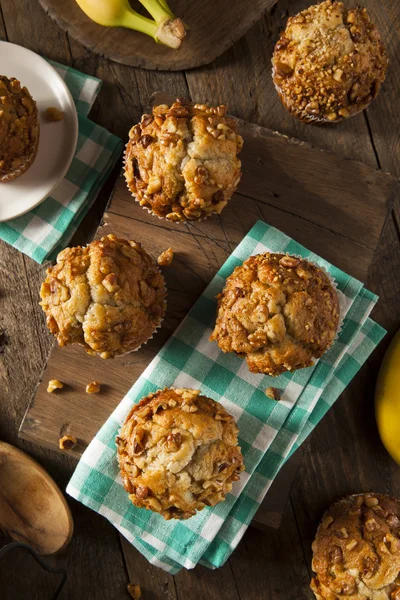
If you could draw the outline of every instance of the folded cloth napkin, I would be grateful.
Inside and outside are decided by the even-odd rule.
[[[278,230],[259,221],[230,256],[177,329],[100,430],[83,455],[67,487],[67,493],[103,515],[118,528],[121,533],[154,564],[172,573],[183,567],[192,568],[198,563],[214,568],[223,564],[241,539],[278,471],[290,455],[306,438],[353,377],[385,334],[381,327],[367,317],[378,299],[358,281],[306,249]],[[192,387],[221,402],[235,418],[239,428],[239,441],[247,468],[223,503],[207,508],[186,521],[166,521],[159,515],[133,506],[123,488],[116,457],[115,437],[132,405],[150,392],[167,386]],[[232,270],[251,255],[268,251],[283,252],[300,255],[324,267],[335,280],[342,299],[344,320],[338,337],[331,349],[312,367],[274,377],[250,373],[244,360],[232,354],[223,354],[216,344],[208,341],[215,321],[216,309],[215,295],[220,292]],[[265,391],[270,385],[284,392],[279,403],[267,397]]]
[[[122,151],[122,140],[89,120],[87,116],[100,90],[101,81],[71,68],[49,60],[52,65],[63,78],[73,97],[78,112],[79,131],[76,151],[70,167],[64,179],[49,197],[31,211],[19,217],[0,224],[0,238],[40,263],[47,259],[52,260],[68,243],[96,198],[98,193],[112,170]]]

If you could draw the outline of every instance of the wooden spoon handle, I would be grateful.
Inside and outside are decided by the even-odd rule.
[[[28,545],[22,542],[15,542],[15,541],[8,544],[0,549],[0,559],[9,551],[17,548],[21,548],[31,554],[31,555],[40,566],[42,568],[48,572],[54,574],[62,574],[62,578],[60,583],[56,591],[51,600],[57,600],[63,588],[67,578],[67,573],[66,569],[57,569],[47,564],[39,554],[32,548]]]

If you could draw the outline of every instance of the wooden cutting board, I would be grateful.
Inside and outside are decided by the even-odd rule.
[[[164,270],[168,291],[168,309],[162,328],[149,343],[136,352],[121,358],[106,361],[87,355],[81,347],[53,348],[41,380],[28,408],[20,429],[20,437],[57,450],[60,436],[70,433],[79,439],[71,454],[78,458],[115,407],[178,325],[224,261],[257,220],[261,219],[283,231],[310,249],[361,280],[365,278],[380,236],[387,213],[397,188],[397,182],[392,176],[355,161],[348,160],[253,124],[240,123],[240,131],[245,141],[242,153],[243,177],[238,191],[221,214],[197,223],[177,224],[161,220],[145,211],[132,198],[121,175],[118,180],[96,236],[101,236],[111,232],[119,236],[139,241],[154,258],[171,245],[176,253],[172,265]],[[299,459],[295,455],[274,483],[264,502],[257,522],[278,527],[280,518]],[[94,379],[101,383],[101,394],[89,395],[84,392],[86,384]],[[65,384],[64,388],[51,394],[45,392],[49,379],[59,379]]]
[[[74,0],[39,0],[47,14],[74,38],[92,51],[113,60],[124,64],[151,69],[175,71],[194,68],[211,62],[220,55],[245,34],[247,30],[261,18],[263,14],[275,4],[277,0],[252,0],[248,3],[241,0],[202,0],[201,2],[192,0],[167,0],[175,15],[181,18],[190,29],[179,50],[174,50],[160,44],[156,44],[153,39],[138,32],[121,28],[105,28],[90,20]],[[131,2],[132,6],[140,12],[141,8],[139,2]]]

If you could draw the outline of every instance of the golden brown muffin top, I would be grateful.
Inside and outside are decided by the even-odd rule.
[[[117,356],[136,349],[148,340],[162,320],[165,310],[165,288],[164,279],[153,260],[137,242],[120,239],[113,235],[108,235],[84,247],[67,248],[58,254],[56,265],[47,269],[47,276],[41,288],[41,305],[47,316],[47,324],[51,332],[55,335],[60,346],[75,343],[83,345],[88,353],[106,358]]]
[[[20,82],[14,78],[9,78],[0,75],[0,180],[11,172],[20,169],[27,161],[35,149],[39,136],[38,116],[36,104],[25,86],[21,88]]]
[[[283,372],[311,366],[314,358],[320,357],[332,344],[338,327],[339,313],[339,306],[337,294],[325,272],[316,266],[303,259],[287,255],[266,253],[250,257],[228,277],[222,293],[218,295],[218,310],[216,324],[210,340],[215,340],[223,352],[232,352],[245,357],[250,371],[256,373],[260,372],[275,376]]]
[[[133,504],[159,513],[166,519],[188,519],[206,506],[212,506],[224,500],[226,495],[232,488],[232,482],[239,479],[239,474],[244,468],[237,437],[238,430],[233,418],[220,404],[202,395],[197,389],[165,389],[150,394],[131,409],[116,440],[119,464],[125,488]]]
[[[317,573],[310,584],[317,600],[336,600],[348,598],[352,600],[400,600],[400,501],[381,494],[368,493],[348,496],[333,504],[326,512],[318,528],[315,540],[312,545],[313,553],[312,570]]]
[[[290,18],[275,47],[272,61],[274,82],[287,108],[296,116],[304,120],[338,121],[342,118],[351,116],[364,109],[377,94],[386,75],[388,61],[385,49],[381,41],[379,32],[370,19],[366,9],[360,8],[346,9],[343,3],[328,0],[311,7]]]
[[[241,164],[237,156],[241,149],[243,142],[242,138],[236,134],[236,124],[234,120],[225,116],[226,106],[211,107],[201,104],[192,104],[179,99],[170,106],[164,104],[153,108],[152,115],[144,114],[140,123],[131,128],[125,154],[125,177],[129,188],[141,205],[147,208],[156,215],[174,221],[194,220],[208,216],[213,213],[220,213],[234,192],[241,177]]]

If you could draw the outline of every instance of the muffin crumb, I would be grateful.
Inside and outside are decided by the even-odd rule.
[[[274,400],[279,401],[281,398],[282,394],[281,390],[278,389],[273,387],[268,387],[265,391],[266,396]]]
[[[174,257],[174,253],[172,247],[169,247],[168,249],[161,253],[157,259],[157,263],[161,266],[170,266],[172,262]]]
[[[71,435],[65,435],[59,439],[59,447],[61,450],[65,450],[67,451],[72,449],[77,443],[77,438]]]
[[[50,107],[46,109],[44,114],[45,118],[48,122],[58,122],[63,120],[64,118],[64,112],[59,109],[55,107]]]
[[[135,584],[129,583],[127,587],[127,590],[133,600],[140,600],[141,596],[141,588],[140,586]]]
[[[48,381],[47,391],[48,393],[52,393],[53,392],[57,389],[62,389],[64,386],[64,384],[60,381],[56,379],[55,379]]]
[[[86,387],[86,393],[91,394],[99,393],[101,388],[100,383],[96,381],[91,381],[93,382],[88,383]]]

